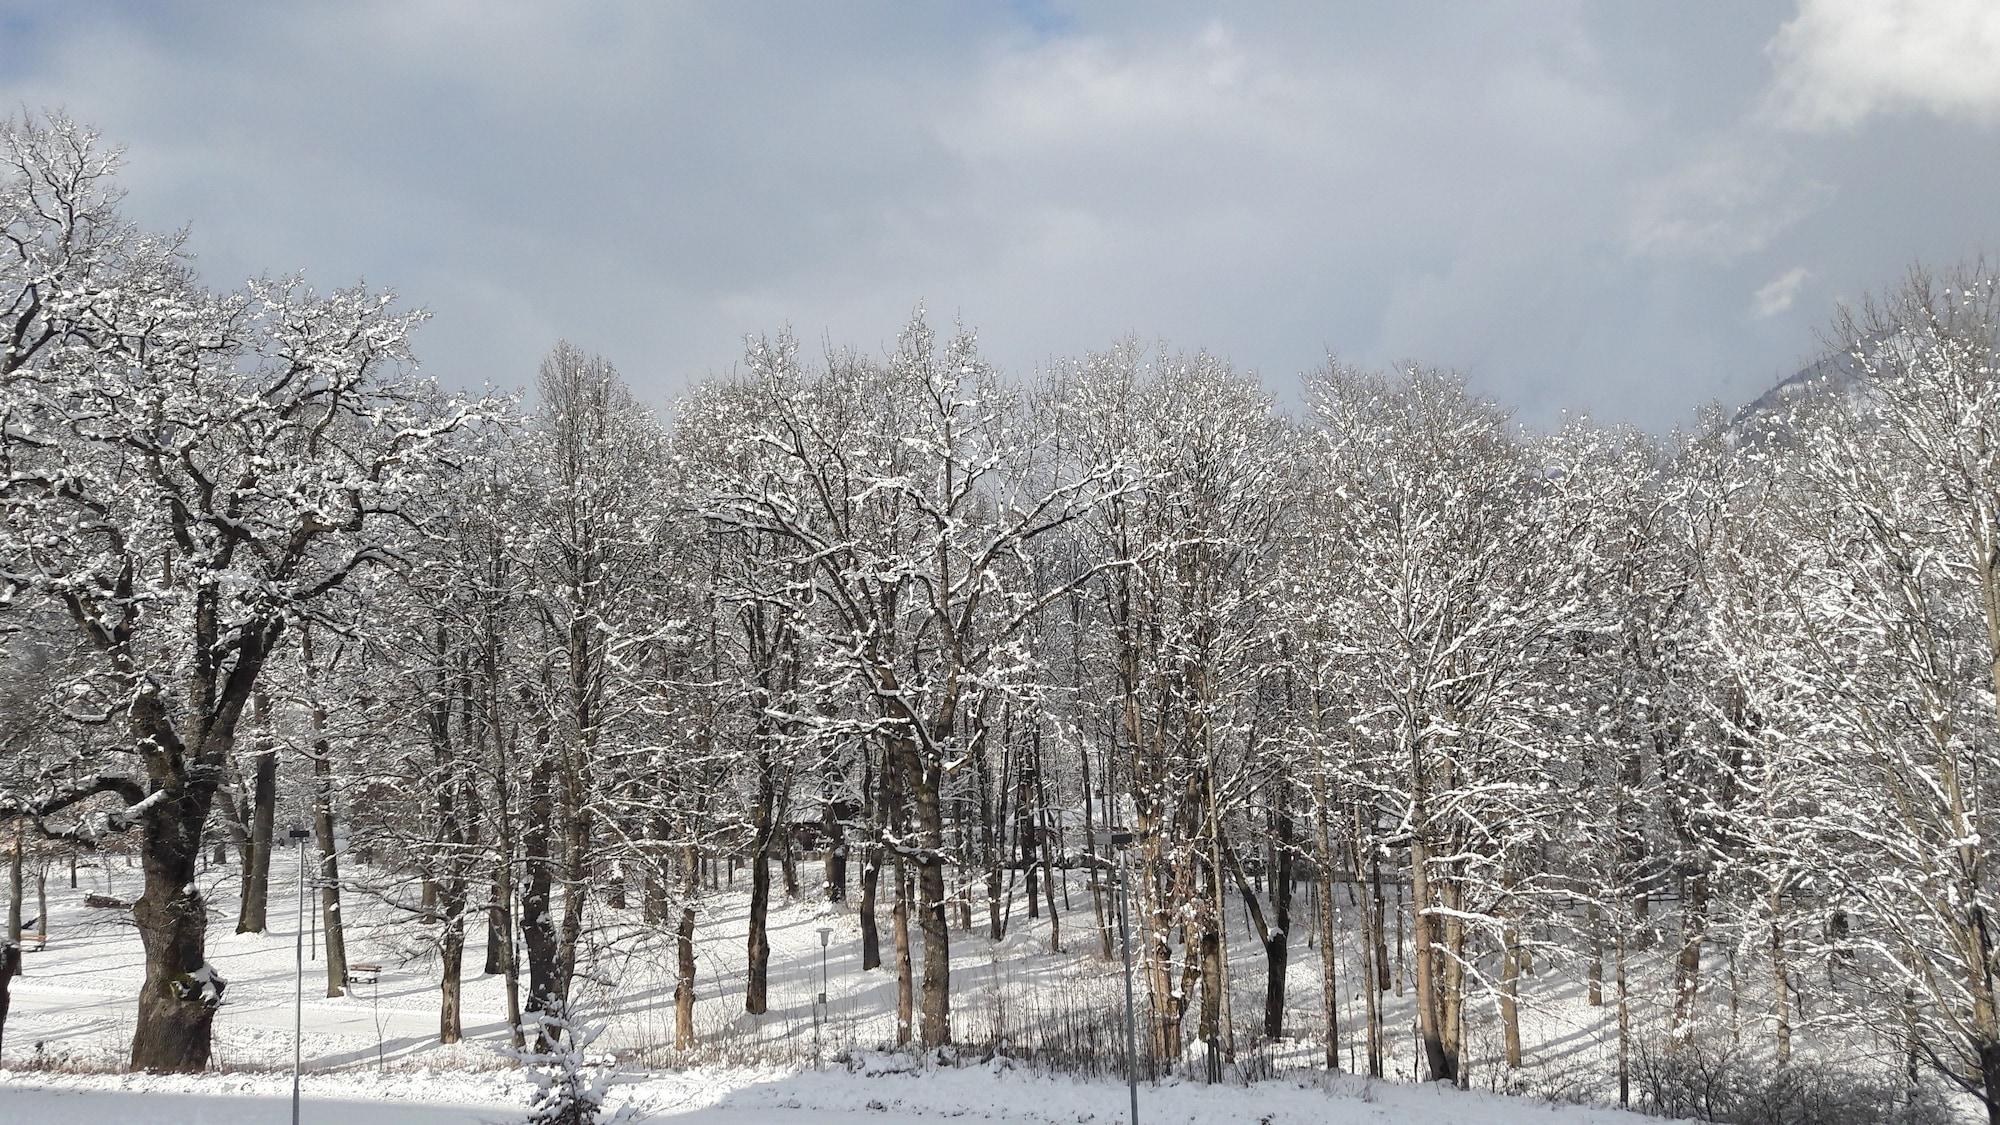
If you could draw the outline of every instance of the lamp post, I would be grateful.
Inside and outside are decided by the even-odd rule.
[[[289,838],[297,842],[299,853],[298,912],[295,930],[295,1013],[294,1056],[292,1072],[292,1125],[300,1125],[300,1077],[302,1050],[302,1015],[306,882],[306,855],[305,842],[311,835],[304,827],[294,827],[288,830]]]
[[[816,998],[814,1023],[815,1033],[815,1057],[816,1067],[822,1065],[821,1034],[822,1024],[827,1015],[827,951],[832,931],[832,927],[818,927],[817,932],[819,937],[821,950],[820,985]]]

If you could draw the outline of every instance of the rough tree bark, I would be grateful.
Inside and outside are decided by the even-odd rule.
[[[1041,732],[1039,724],[1035,727],[1031,745],[1031,751],[1034,768],[1035,819],[1039,822],[1038,833],[1043,890],[1050,926],[1049,950],[1054,953],[1062,953],[1061,922],[1056,903],[1057,874],[1054,862],[1056,834],[1051,823],[1051,812],[1047,798],[1045,776],[1042,763]]]
[[[869,837],[863,852],[861,878],[861,897],[859,909],[863,972],[879,968],[881,964],[880,939],[877,921],[877,901],[882,861],[882,839],[887,801],[887,769],[882,770],[883,790],[878,796],[874,786],[873,754],[865,756],[862,789],[867,806]]]
[[[768,910],[771,886],[770,855],[776,836],[776,813],[777,805],[775,763],[764,743],[766,732],[758,734],[756,789],[751,811],[752,832],[749,859],[751,886],[750,890],[747,944],[747,973],[744,1000],[745,1012],[762,1016],[768,1009],[768,971],[770,951],[767,929]]]
[[[1281,788],[1271,811],[1276,868],[1269,885],[1274,927],[1263,939],[1267,963],[1267,982],[1263,1033],[1272,1040],[1282,1037],[1289,953],[1289,935],[1291,924],[1291,899],[1294,854],[1293,825]]]
[[[823,883],[826,900],[831,903],[843,903],[847,897],[848,873],[848,857],[845,826],[846,819],[851,815],[851,808],[844,802],[830,798],[823,803],[824,859]]]
[[[22,939],[23,923],[25,837],[27,825],[27,818],[16,818],[14,825],[14,836],[9,849],[9,880],[10,890],[5,940],[18,946]]]
[[[1439,954],[1434,948],[1436,926],[1432,912],[1433,896],[1428,847],[1420,831],[1411,839],[1412,895],[1416,1002],[1419,1026],[1429,1078],[1433,1081],[1456,1081],[1458,1076],[1457,1058],[1449,1048],[1451,1034],[1445,1000],[1445,989],[1438,970]],[[1412,819],[1421,825],[1422,814],[1414,813]]]
[[[148,808],[142,818],[144,890],[132,911],[146,954],[146,972],[131,1049],[132,1069],[154,1072],[191,1072],[206,1069],[210,1057],[212,1021],[225,985],[205,960],[207,909],[195,883],[203,829],[213,786],[155,790],[166,797]]]
[[[942,812],[939,796],[939,764],[928,760],[911,741],[904,741],[904,775],[909,779],[919,847],[917,882],[924,953],[919,1045],[928,1050],[949,1042],[949,932],[946,905]]]
[[[11,984],[14,977],[20,974],[22,951],[20,944],[14,940],[0,940],[0,1052],[4,1052],[4,1033],[11,1002]]]
[[[554,809],[553,772],[547,725],[540,726],[536,733],[535,756],[531,764],[522,813],[523,882],[520,905],[520,925],[528,966],[529,987],[526,1011],[530,1016],[557,1011],[566,1003],[569,981],[563,973],[559,956],[553,900],[554,873],[552,847]],[[544,1051],[553,1043],[545,1026],[537,1031],[536,1048]]]
[[[696,920],[695,900],[700,891],[700,858],[697,848],[691,844],[684,850],[682,862],[682,902],[676,930],[675,1034],[677,1048],[685,1050],[695,1046],[694,1017],[696,970],[694,939]]]
[[[270,724],[270,703],[261,691],[256,697],[254,706],[259,735],[253,754],[253,776],[248,847],[244,856],[243,879],[237,933],[264,933],[267,926],[267,908],[276,801],[277,763],[276,746]]]
[[[313,786],[314,831],[319,863],[319,881],[325,956],[326,996],[335,998],[345,993],[347,974],[337,843],[334,782],[328,713],[318,691],[311,691],[314,677],[312,635],[310,629],[301,629],[301,657],[311,697],[310,718],[313,737],[311,747]]]
[[[899,853],[892,862],[896,888],[896,897],[892,912],[892,925],[897,983],[897,1006],[896,1041],[899,1046],[906,1045],[912,1040],[914,997],[909,918],[909,906],[911,895],[911,881]]]

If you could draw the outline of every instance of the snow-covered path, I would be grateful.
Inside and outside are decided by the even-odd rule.
[[[0,1120],[52,1125],[259,1125],[289,1121],[290,1103],[286,1097],[254,1095],[160,1094],[112,1090],[0,1090]],[[302,1103],[301,1125],[495,1125],[520,1119],[520,1107],[443,1105],[312,1098]],[[752,1125],[776,1121],[812,1121],[821,1125],[890,1125],[933,1119],[925,1115],[905,1116],[864,1109],[831,1113],[821,1110],[717,1106],[652,1118],[687,1125]]]
[[[0,1120],[45,1125],[93,1125],[116,1122],[120,1125],[246,1125],[250,1123],[278,1123],[290,1120],[289,1098],[265,1095],[159,1093],[123,1090],[0,1089]],[[520,1115],[517,1108],[501,1106],[464,1106],[314,1098],[303,1101],[301,1119],[304,1125],[477,1125],[510,1120]]]

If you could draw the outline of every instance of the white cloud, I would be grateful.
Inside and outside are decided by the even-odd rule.
[[[1782,27],[1767,48],[1776,69],[1766,108],[1780,124],[1808,131],[1851,127],[1877,113],[1916,109],[1947,117],[1990,123],[2000,119],[2000,4],[1990,0],[1800,0],[1799,13]]]
[[[1766,319],[1784,312],[1793,306],[1805,282],[1811,278],[1811,271],[1801,266],[1789,270],[1757,289],[1752,298],[1752,312],[1755,319]]]
[[[1714,142],[1677,167],[1640,184],[1635,194],[1626,239],[1633,250],[1648,257],[1726,263],[1758,251],[1830,200],[1833,187],[1806,174],[1780,151],[1749,138],[1733,137]]]
[[[90,6],[12,25],[0,62],[0,104],[65,107],[130,147],[128,209],[149,227],[192,225],[204,275],[221,285],[265,269],[309,268],[316,283],[389,283],[437,312],[416,345],[431,372],[449,381],[519,384],[558,335],[611,355],[649,397],[736,361],[742,334],[791,324],[805,339],[884,347],[917,299],[976,324],[991,359],[1013,371],[1134,333],[1224,352],[1281,386],[1331,349],[1358,363],[1418,360],[1467,368],[1485,391],[1543,420],[1570,406],[1612,419],[1661,422],[1742,377],[1780,369],[1802,344],[1751,328],[1747,296],[1785,263],[1812,262],[1814,289],[1867,289],[1918,256],[1941,260],[2000,233],[1975,185],[2000,180],[2000,151],[1963,126],[1915,138],[1900,163],[1876,160],[1858,144],[1807,143],[1750,120],[1771,75],[1762,50],[1780,20],[1748,6],[1736,20],[1688,21],[1677,9],[1501,0],[1436,14],[1398,6],[1207,7],[1138,0],[1052,5],[1052,19],[1026,22],[1012,6],[683,6],[628,0],[572,9],[458,0],[370,0],[340,6],[188,6],[161,20],[131,6]]]

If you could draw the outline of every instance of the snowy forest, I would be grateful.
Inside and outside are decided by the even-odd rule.
[[[1272,1042],[1304,1044],[1315,1066],[1381,1075],[1392,1043],[1413,1044],[1423,1078],[1459,1082],[1533,1062],[1537,996],[1573,980],[1616,1026],[1620,1094],[1665,1053],[1730,1044],[1782,1069],[1810,1040],[1892,1083],[1955,1091],[2000,1122],[2000,956],[1994,931],[2000,833],[2000,270],[1915,270],[1829,321],[1811,374],[1739,412],[1713,408],[1669,435],[1576,420],[1535,433],[1448,369],[1360,370],[1331,357],[1297,382],[1263,380],[1214,353],[1128,339],[1029,371],[997,371],[972,330],[918,309],[886,347],[803,342],[781,327],[748,341],[740,365],[659,404],[641,400],[610,359],[557,342],[521,395],[459,391],[415,373],[421,313],[389,292],[268,277],[220,290],[198,278],[185,234],[141,229],[121,213],[117,151],[84,126],[54,115],[0,133],[0,824],[12,856],[11,964],[21,964],[24,856],[133,856],[144,882],[130,909],[146,964],[129,1046],[133,1070],[202,1071],[229,986],[206,952],[217,933],[260,932],[296,826],[308,831],[327,996],[350,987],[342,912],[382,904],[424,934],[440,1041],[459,1040],[467,978],[498,976],[515,1044],[554,1046],[588,988],[617,993],[606,951],[641,947],[673,973],[674,1051],[704,1048],[695,1005],[714,985],[697,951],[719,895],[748,893],[741,1012],[766,1012],[774,909],[814,901],[858,924],[859,969],[894,984],[893,1048],[994,1047],[986,1022],[962,1019],[953,976],[1019,928],[1117,978],[1129,938],[1140,1069],[1218,1079]],[[1120,1073],[1126,1046],[1116,1013],[1065,1048]],[[202,893],[212,870],[240,878],[240,907],[218,912]]]

